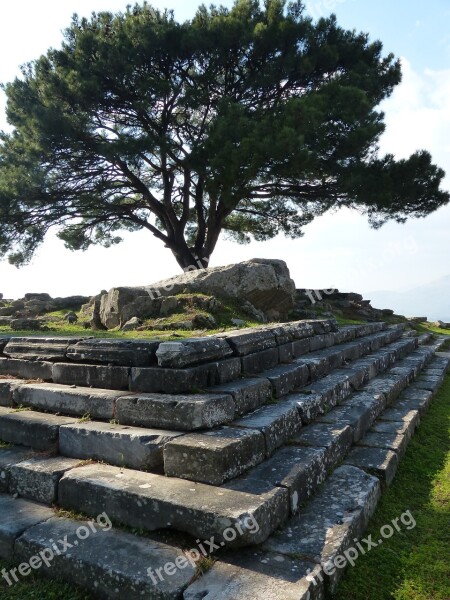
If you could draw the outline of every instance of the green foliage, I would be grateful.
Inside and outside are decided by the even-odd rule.
[[[0,253],[17,266],[28,261],[50,227],[55,227],[68,248],[83,250],[94,244],[110,245],[120,242],[120,231],[146,228],[172,250],[181,267],[207,263],[222,230],[239,242],[270,239],[280,233],[293,237],[300,236],[305,225],[331,208],[346,206],[365,212],[375,227],[392,218],[402,222],[409,216],[425,216],[450,200],[440,186],[444,172],[433,164],[428,152],[418,152],[409,159],[396,162],[392,156],[377,158],[377,143],[384,130],[383,114],[376,109],[401,80],[400,63],[390,54],[383,56],[382,43],[369,41],[368,35],[340,28],[334,16],[314,22],[305,14],[302,2],[236,0],[232,9],[200,6],[193,20],[178,24],[170,11],[158,11],[146,3],[127,8],[122,14],[94,13],[89,20],[74,16],[61,49],[53,49],[23,68],[22,77],[6,85],[8,119],[14,130],[0,137]]]

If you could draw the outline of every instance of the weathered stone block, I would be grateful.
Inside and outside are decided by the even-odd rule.
[[[164,528],[168,528],[188,533],[198,538],[207,539],[214,535],[219,543],[223,538],[224,531],[230,527],[242,532],[231,542],[224,541],[231,547],[259,544],[287,518],[287,491],[279,489],[260,495],[229,490],[224,487],[216,487],[163,476],[101,465],[88,465],[69,471],[61,480],[59,490],[59,504],[65,508],[77,510],[94,517],[104,511],[106,506],[110,520],[148,531]],[[258,532],[251,527],[249,521],[259,523]]]
[[[268,379],[262,378],[245,378],[237,381],[219,385],[209,389],[209,392],[215,394],[230,394],[234,400],[236,412],[236,416],[241,416],[253,411],[260,407],[272,398],[272,386]]]
[[[352,465],[361,469],[372,475],[378,477],[384,486],[389,486],[393,480],[399,464],[399,457],[395,452],[389,449],[383,448],[355,447],[350,452],[344,464]]]
[[[79,465],[80,461],[69,458],[59,457],[33,457],[12,466],[10,470],[10,492],[31,500],[45,504],[50,505],[54,504],[57,500],[57,493],[59,481],[64,474],[71,469]]]
[[[242,368],[242,372],[248,374],[255,374],[260,373],[277,365],[279,360],[279,355],[278,348],[272,348],[270,349],[241,357]]]
[[[59,450],[62,455],[75,458],[99,460],[114,465],[136,469],[163,472],[163,449],[166,443],[181,435],[181,432],[125,426],[111,423],[91,422],[83,422],[61,427],[59,437]]]
[[[265,456],[265,441],[261,432],[249,429],[240,429],[232,427],[223,427],[223,428],[196,434],[185,435],[168,443],[164,450],[164,471],[166,475],[216,485],[220,485],[226,481],[235,477],[264,460]]]
[[[324,457],[325,465],[325,469],[327,472],[338,465],[344,458],[347,454],[353,443],[353,433],[351,427],[347,425],[320,423],[315,423],[305,427],[291,440],[291,444],[297,446],[316,448],[325,448],[325,453]]]
[[[258,551],[245,551],[233,556],[225,556],[219,561],[205,574],[188,587],[183,596],[184,600],[253,600],[257,598],[265,598],[269,600],[324,600],[323,577],[320,567],[312,562],[302,561],[278,554],[269,553]]]
[[[0,406],[8,407],[12,406],[13,402],[13,392],[16,387],[21,383],[19,379],[10,378],[12,379],[0,379]]]
[[[67,353],[67,358],[75,362],[90,363],[102,363],[111,366],[149,366],[156,363],[156,351],[160,342],[129,340],[99,339],[88,339],[69,346]]]
[[[2,517],[0,521],[0,557],[10,561],[13,558],[14,546],[16,540],[24,531],[33,526],[54,516],[54,512],[49,508],[35,503],[20,499],[15,499],[7,495],[0,495],[0,513]]]
[[[267,328],[263,329],[251,329],[231,331],[224,334],[220,334],[216,337],[222,338],[227,341],[236,356],[246,356],[246,355],[264,351],[277,346],[277,343],[275,335],[270,329]]]
[[[288,365],[280,365],[264,372],[264,376],[271,382],[275,398],[280,398],[288,394],[296,388],[303,386],[307,383],[309,376],[309,370],[306,365],[293,363]]]
[[[98,365],[91,365],[64,363],[55,363],[52,369],[52,378],[54,383],[84,387],[91,387],[104,389],[123,390],[128,390],[129,369],[126,367],[114,367]]]
[[[235,413],[235,406],[231,395],[205,394],[179,395],[174,396],[161,394],[143,394],[136,396],[126,396],[118,399],[116,407],[118,420],[123,425],[133,425],[143,427],[155,427],[189,431],[199,429],[208,429],[232,421]]]
[[[5,358],[0,358],[0,374],[20,377],[29,380],[36,380],[40,379],[50,381],[52,380],[52,370],[53,364],[49,362],[30,361],[24,360]]]
[[[35,450],[56,450],[58,445],[59,426],[75,422],[73,418],[63,417],[31,411],[16,411],[9,409],[0,407],[0,440],[14,444],[24,445],[32,448]]]
[[[12,466],[29,458],[35,453],[29,448],[17,446],[9,446],[11,447],[0,448],[0,493],[8,493],[10,489],[10,471]]]
[[[81,387],[77,388],[59,384],[23,384],[15,387],[13,394],[15,404],[32,407],[37,409],[70,415],[81,416],[88,415],[92,418],[109,420],[113,418],[115,413],[115,399],[130,393],[125,391],[121,391]]]
[[[300,417],[296,406],[286,402],[279,402],[278,404],[263,406],[247,416],[234,422],[232,426],[242,427],[259,431],[264,435],[266,446],[266,453],[269,457],[274,451],[288,440],[299,432],[302,425]]]
[[[139,537],[133,534],[113,529],[106,522],[103,528],[94,521],[78,521],[54,517],[41,524],[27,530],[15,543],[15,553],[20,560],[29,561],[30,556],[36,556],[54,549],[55,540],[67,540],[70,545],[70,552],[55,554],[49,568],[44,563],[40,568],[48,575],[52,577],[56,576],[82,587],[100,598],[138,600],[170,600],[181,597],[183,590],[193,578],[196,570],[186,559],[180,549],[153,539]],[[80,533],[90,532],[89,538],[83,542]],[[158,569],[162,574],[162,579],[156,576]]]
[[[230,356],[233,354],[233,350],[226,340],[214,336],[203,338],[195,338],[177,341],[165,342],[160,343],[156,354],[159,366],[169,368],[182,368],[207,362],[217,361]]]
[[[344,466],[337,468],[318,493],[298,515],[293,517],[283,529],[270,537],[263,545],[263,549],[282,554],[297,554],[315,561],[319,557],[326,576],[326,582],[332,594],[336,588],[337,584],[343,573],[342,569],[333,568],[334,559],[355,543],[353,539],[361,537],[376,507],[380,494],[380,484],[376,478],[352,466]]]
[[[67,349],[71,343],[75,343],[80,340],[69,338],[47,338],[32,337],[28,338],[12,338],[6,346],[3,353],[13,359],[18,359],[34,361],[64,361],[66,356]]]

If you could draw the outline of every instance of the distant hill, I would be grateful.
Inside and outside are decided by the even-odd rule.
[[[429,320],[439,320],[450,322],[450,274],[435,281],[403,292],[387,291],[375,291],[364,294],[365,298],[370,299],[373,307],[380,308],[393,308],[397,314],[402,314],[409,317],[416,316],[427,316]]]

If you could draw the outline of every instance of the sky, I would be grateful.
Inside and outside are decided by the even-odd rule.
[[[334,288],[367,294],[376,290],[404,291],[450,275],[450,205],[423,219],[413,219],[404,225],[389,223],[379,230],[371,230],[365,218],[347,210],[324,215],[305,228],[304,237],[293,241],[280,237],[270,241],[243,246],[221,239],[210,263],[215,266],[253,258],[276,258],[286,260],[298,288]],[[341,26],[370,33],[371,39],[382,39],[386,53],[392,52],[403,61],[403,82],[382,106],[387,127],[382,139],[380,153],[392,153],[401,159],[422,148],[430,151],[435,162],[449,173],[445,181],[445,188],[450,189],[450,4],[447,0],[376,0],[307,0],[305,4],[309,13],[315,18],[335,13]],[[115,286],[146,285],[178,273],[179,268],[169,251],[147,232],[126,234],[124,243],[109,249],[94,247],[85,252],[69,252],[51,232],[29,266],[19,269],[0,261],[0,292],[7,298],[20,298],[27,292],[49,292],[53,297],[75,294],[92,295]],[[0,3],[0,82],[8,82],[20,74],[19,66],[60,45],[64,28],[68,26],[73,12],[87,17],[93,11],[109,10],[115,12],[125,9],[128,0],[39,0]],[[154,7],[174,9],[178,21],[191,18],[200,2],[189,0],[152,0]],[[0,129],[7,129],[4,94],[0,91]],[[220,4],[231,6],[233,0],[223,0]]]

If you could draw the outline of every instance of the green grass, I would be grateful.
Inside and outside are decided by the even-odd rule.
[[[380,547],[374,548],[365,556],[360,557],[355,567],[348,570],[335,596],[335,600],[450,600],[450,446],[449,442],[450,420],[450,375],[444,384],[413,439],[392,485],[384,495],[365,535],[372,534],[376,540],[381,527],[407,511],[411,511],[417,524],[414,529],[397,533]]]

